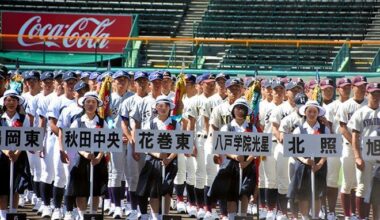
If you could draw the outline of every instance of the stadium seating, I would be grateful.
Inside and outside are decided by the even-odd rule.
[[[132,1],[122,0],[115,1],[80,0],[2,0],[0,3],[2,10],[35,11],[75,12],[94,13],[132,14],[139,14],[139,31],[140,35],[157,36],[175,36],[185,13],[188,8],[189,0],[157,0],[153,1],[149,0],[136,0]]]

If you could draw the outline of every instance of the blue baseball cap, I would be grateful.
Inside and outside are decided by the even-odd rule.
[[[129,71],[128,73],[131,79],[132,78],[133,80],[134,76],[134,72],[133,71]]]
[[[54,78],[54,73],[50,71],[46,71],[42,73],[40,79],[42,80],[40,81],[49,80],[53,80]]]
[[[89,80],[96,80],[97,78],[100,74],[99,72],[92,72],[89,77]]]
[[[185,80],[188,80],[192,82],[192,83],[196,83],[196,77],[194,75],[190,74],[186,74],[185,76]]]
[[[73,79],[77,79],[76,76],[75,72],[71,71],[68,71],[64,73],[62,78],[63,78],[64,81],[67,81]]]
[[[228,80],[227,79],[225,86],[227,88],[231,87],[232,86],[237,85],[241,86],[242,84],[241,80],[238,78],[232,78]]]
[[[74,90],[77,92],[78,92],[82,89],[87,88],[85,89],[89,90],[89,85],[85,82],[81,80],[77,82],[74,86]]]
[[[308,100],[308,97],[303,93],[298,93],[297,95],[296,93],[294,100],[296,105],[301,106],[301,105],[305,105]]]
[[[90,72],[82,72],[80,78],[80,79],[89,78],[90,74]]]
[[[148,79],[149,78],[148,74],[149,75],[147,72],[137,71],[139,72],[135,72],[134,77],[135,82],[137,79],[144,78]]]
[[[82,71],[80,70],[76,70],[75,73],[77,77],[80,77],[82,73]]]
[[[129,79],[130,77],[128,73],[122,70],[119,70],[113,74],[112,77],[114,79],[120,78],[121,77],[125,77]]]
[[[230,79],[230,76],[225,74],[226,73],[220,73],[216,75],[215,80],[222,78],[226,80]]]
[[[215,77],[216,79],[215,75],[209,73],[205,73],[201,75],[199,79],[199,83],[201,83],[205,81],[215,81]]]
[[[25,80],[35,79],[40,80],[40,72],[39,72],[35,70],[31,70],[30,72],[29,70],[26,74],[25,72],[24,79]]]
[[[163,75],[160,71],[156,71],[149,74],[149,81],[151,82],[155,80],[161,80],[163,79]]]
[[[246,79],[244,83],[244,88],[248,89],[253,83],[254,82],[254,78],[253,77],[250,77],[246,78]]]
[[[172,76],[171,72],[167,71],[164,71],[162,72],[163,78],[168,78],[173,80],[172,77]]]
[[[65,73],[61,70],[56,70],[52,73],[54,73],[54,79],[58,79],[63,77],[63,73]]]

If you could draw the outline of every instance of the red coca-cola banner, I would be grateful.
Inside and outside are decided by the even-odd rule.
[[[98,53],[122,53],[122,52],[128,40],[117,40],[105,39],[108,37],[128,37],[130,33],[132,25],[132,15],[85,14],[71,14],[49,13],[21,12],[2,12],[2,34],[10,34],[17,35],[17,37],[4,37],[2,43],[2,49],[7,50],[40,51],[71,52],[87,52],[94,53],[96,49]],[[99,39],[97,49],[96,48],[96,37],[103,37],[103,39]],[[46,37],[44,42],[44,35]]]

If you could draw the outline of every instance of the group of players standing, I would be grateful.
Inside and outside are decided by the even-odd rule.
[[[89,193],[88,167],[91,162],[96,170],[95,181],[94,206],[89,208],[97,210],[101,196],[105,208],[114,218],[141,219],[160,219],[162,215],[169,212],[173,190],[176,195],[175,209],[192,217],[208,220],[223,219],[233,219],[237,211],[237,200],[241,200],[241,215],[257,214],[263,219],[309,219],[311,196],[309,177],[311,172],[316,173],[316,211],[322,219],[336,219],[336,207],[339,191],[345,219],[368,219],[372,203],[374,218],[380,218],[380,200],[375,195],[380,195],[380,161],[363,161],[360,139],[364,136],[378,136],[380,131],[380,83],[367,82],[366,77],[340,78],[336,82],[326,78],[321,80],[319,85],[316,79],[306,83],[300,78],[289,78],[261,79],[261,100],[259,106],[259,123],[253,124],[245,120],[252,111],[251,105],[243,98],[256,79],[248,77],[243,79],[231,77],[222,73],[215,75],[207,73],[197,76],[185,74],[185,94],[178,107],[184,110],[180,124],[169,116],[174,107],[175,89],[175,78],[169,71],[156,71],[151,73],[118,71],[105,73],[72,71],[56,71],[52,72],[26,71],[22,73],[23,81],[22,87],[13,81],[18,72],[9,72],[2,67],[0,78],[0,90],[2,106],[1,126],[41,127],[45,129],[44,152],[24,152],[0,151],[0,176],[7,178],[0,183],[0,220],[5,219],[9,193],[9,160],[17,163],[14,206],[21,205],[29,198],[36,205],[32,208],[44,218],[59,219],[81,219],[86,210]],[[81,152],[73,154],[64,151],[62,144],[62,129],[84,127],[97,129],[122,128],[124,145],[123,153]],[[227,155],[212,155],[212,140],[211,135],[213,131],[260,132],[272,134],[273,155],[266,157]],[[341,158],[318,158],[314,161],[307,157],[289,158],[284,156],[282,142],[286,133],[304,134],[340,133],[343,138],[343,152]],[[135,152],[135,129],[182,130],[194,131],[195,145],[193,154],[144,154]],[[109,100],[110,114],[104,119],[99,116],[96,109],[105,103],[98,96],[102,83],[108,77],[112,77],[112,92]],[[312,99],[315,86],[321,86],[323,101],[322,105]],[[160,211],[160,197],[165,196],[165,209]],[[239,168],[243,169],[243,183],[238,183]],[[259,199],[259,214],[253,206],[253,201]],[[162,166],[166,167],[165,179],[160,178]],[[27,189],[33,194],[32,199],[23,191]],[[126,207],[122,202],[126,195],[128,202]],[[151,206],[148,215],[148,202]],[[215,209],[218,203],[220,212]]]

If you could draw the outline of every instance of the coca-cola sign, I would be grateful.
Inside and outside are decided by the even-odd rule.
[[[2,34],[17,35],[17,37],[7,37],[3,38],[2,45],[3,50],[43,51],[68,52],[79,52],[94,53],[96,49],[98,53],[122,53],[122,52],[128,40],[108,39],[111,37],[128,37],[130,33],[132,25],[132,15],[126,15],[87,14],[71,14],[49,13],[21,12],[2,12]]]

